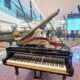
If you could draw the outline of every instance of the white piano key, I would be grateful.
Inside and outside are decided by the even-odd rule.
[[[66,72],[66,67],[63,60],[61,58],[60,60],[56,58],[51,58],[50,60],[47,56],[47,58],[43,57],[38,56],[40,57],[38,58],[34,56],[29,55],[27,56],[16,55],[14,56],[10,59],[9,58],[9,62],[7,62],[7,63],[11,62],[10,63],[14,65],[15,64],[23,65],[24,63],[25,67],[27,65],[35,67],[45,68],[54,70],[58,70],[61,71],[59,70],[64,71]],[[21,58],[20,59],[20,57],[21,57]]]

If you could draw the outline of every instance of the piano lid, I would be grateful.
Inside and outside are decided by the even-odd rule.
[[[17,44],[21,46],[23,46],[29,41],[32,39],[32,35],[34,34],[35,30],[36,30],[41,27],[45,24],[47,24],[51,19],[57,15],[58,15],[58,14],[60,10],[58,9],[57,11],[52,14],[44,20],[37,26],[33,29],[25,36],[21,39],[19,40]]]

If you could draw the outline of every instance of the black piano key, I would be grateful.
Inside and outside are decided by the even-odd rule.
[[[23,61],[24,63],[25,59],[25,56],[21,56],[20,62],[21,61]]]
[[[60,67],[63,67],[64,65],[63,60],[60,60],[59,63]]]
[[[17,60],[18,58],[18,56],[16,56],[15,55],[14,60]]]
[[[55,59],[55,66],[59,67],[58,66],[58,61],[59,60]]]
[[[54,58],[53,60],[52,58],[50,63],[52,63],[49,65],[54,66],[55,62]]]

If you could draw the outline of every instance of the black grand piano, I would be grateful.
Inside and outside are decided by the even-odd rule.
[[[18,42],[16,45],[13,45],[7,48],[6,47],[7,55],[5,59],[3,59],[3,64],[6,65],[15,67],[16,75],[20,74],[19,73],[18,69],[19,67],[22,68],[31,69],[36,71],[40,71],[40,73],[43,72],[47,72],[63,75],[63,80],[67,79],[66,78],[66,76],[73,76],[74,70],[72,64],[72,58],[73,54],[70,49],[69,47],[64,44],[63,44],[60,42],[54,42],[54,41],[47,38],[41,37],[33,38],[32,35],[34,34],[35,30],[41,27],[42,25],[47,23],[60,12],[59,11],[58,9],[56,12],[52,14],[47,18],[43,21],[36,27],[32,30],[25,36],[20,40]],[[37,74],[38,73],[35,73],[35,78]],[[41,78],[39,79],[41,80]]]

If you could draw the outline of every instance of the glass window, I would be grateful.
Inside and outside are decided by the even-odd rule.
[[[23,19],[24,17],[24,16],[21,10],[17,8],[17,18]]]
[[[4,0],[5,4],[5,6],[9,9],[11,9],[11,0]]]
[[[25,13],[26,18],[25,19],[24,14],[21,9],[17,8],[16,7],[17,13],[17,18],[24,20],[30,21],[30,16],[29,18],[28,14]]]

